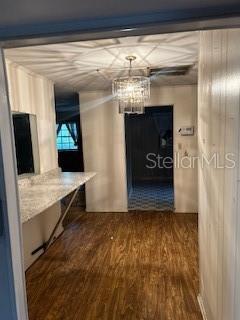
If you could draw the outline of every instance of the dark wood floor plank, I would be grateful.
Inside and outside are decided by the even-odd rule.
[[[130,213],[85,213],[80,216],[49,249],[27,272],[27,289],[30,320],[126,320],[202,320],[197,300],[199,282],[198,277],[198,252],[197,229],[197,216],[193,214],[173,214],[150,212],[132,212]]]

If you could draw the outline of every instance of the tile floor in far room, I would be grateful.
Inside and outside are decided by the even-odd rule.
[[[144,210],[159,211],[174,211],[174,192],[172,183],[148,182],[139,182],[134,185],[129,197],[129,202],[128,206],[129,210],[139,210],[146,211]]]

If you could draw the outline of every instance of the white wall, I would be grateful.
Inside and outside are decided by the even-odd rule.
[[[197,86],[191,85],[184,86],[169,86],[151,89],[151,98],[148,106],[160,106],[173,105],[174,119],[173,118],[174,124],[174,153],[179,154],[180,160],[186,152],[190,156],[196,156],[198,152],[197,143]],[[193,168],[188,168],[188,162],[189,161],[185,161],[184,164],[187,168],[183,168],[177,165],[174,169],[174,187],[175,207],[175,211],[178,212],[194,213],[198,211],[197,174],[197,165]],[[194,126],[195,130],[194,136],[181,136],[178,132],[179,128],[183,126]]]
[[[98,174],[94,180],[90,181],[86,188],[87,202],[87,211],[127,211],[126,171],[125,148],[124,119],[118,112],[118,107],[116,103],[110,99],[110,92],[95,91],[97,92],[80,92],[80,103],[81,121],[83,142],[84,164],[86,171],[96,171]],[[196,155],[197,151],[197,141],[196,134],[192,137],[183,137],[178,134],[179,127],[184,126],[196,126],[197,120],[197,86],[176,86],[170,87],[152,88],[150,106],[174,105],[174,147],[175,151],[179,151],[180,155],[184,155],[185,151],[190,155]],[[194,169],[185,169],[177,168],[174,171],[175,195],[175,202],[176,212],[197,212],[197,167]]]
[[[7,70],[10,100],[11,109],[15,112],[23,112],[36,115],[37,121],[38,140],[39,146],[40,168],[40,174],[56,168],[58,165],[57,159],[56,138],[56,126],[54,100],[54,89],[53,82],[42,76],[33,73],[29,70],[7,60]]]
[[[83,144],[84,164],[85,171],[92,171],[97,172],[96,177],[87,183],[86,188],[86,207],[87,211],[109,212],[122,212],[127,211],[127,190],[126,177],[125,146],[124,117],[118,113],[118,107],[115,102],[107,98],[111,95],[108,91],[97,91],[95,92],[80,92],[80,103],[81,123]]]
[[[6,61],[10,101],[11,109],[15,112],[22,112],[32,114],[36,116],[37,126],[37,136],[39,155],[39,164],[40,174],[58,168],[56,141],[56,124],[55,115],[54,92],[53,82],[28,70],[8,60]],[[36,259],[41,253],[41,251],[33,256],[32,257],[31,252],[48,239],[49,236],[60,214],[60,204],[58,203],[45,212],[32,220],[23,224],[23,238],[25,265],[27,269]]]
[[[209,157],[215,153],[220,155],[220,165],[224,165],[224,158],[227,153],[234,153],[237,167],[230,169],[216,169],[214,163],[199,168],[199,227],[201,296],[208,320],[240,320],[240,289],[239,282],[240,278],[239,239],[240,222],[238,208],[240,198],[238,194],[239,174],[239,120],[240,98],[240,29],[236,30],[225,30],[201,32],[200,41],[199,82],[199,111],[198,115],[199,133],[199,153]]]

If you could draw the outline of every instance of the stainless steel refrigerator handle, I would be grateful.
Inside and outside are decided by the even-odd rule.
[[[0,198],[0,237],[3,236],[4,230],[3,214],[3,208],[2,201]]]

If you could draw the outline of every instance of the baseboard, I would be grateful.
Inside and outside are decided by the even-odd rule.
[[[206,312],[204,306],[203,300],[200,294],[199,293],[198,297],[197,297],[200,308],[202,314],[203,320],[208,320],[207,317]]]

